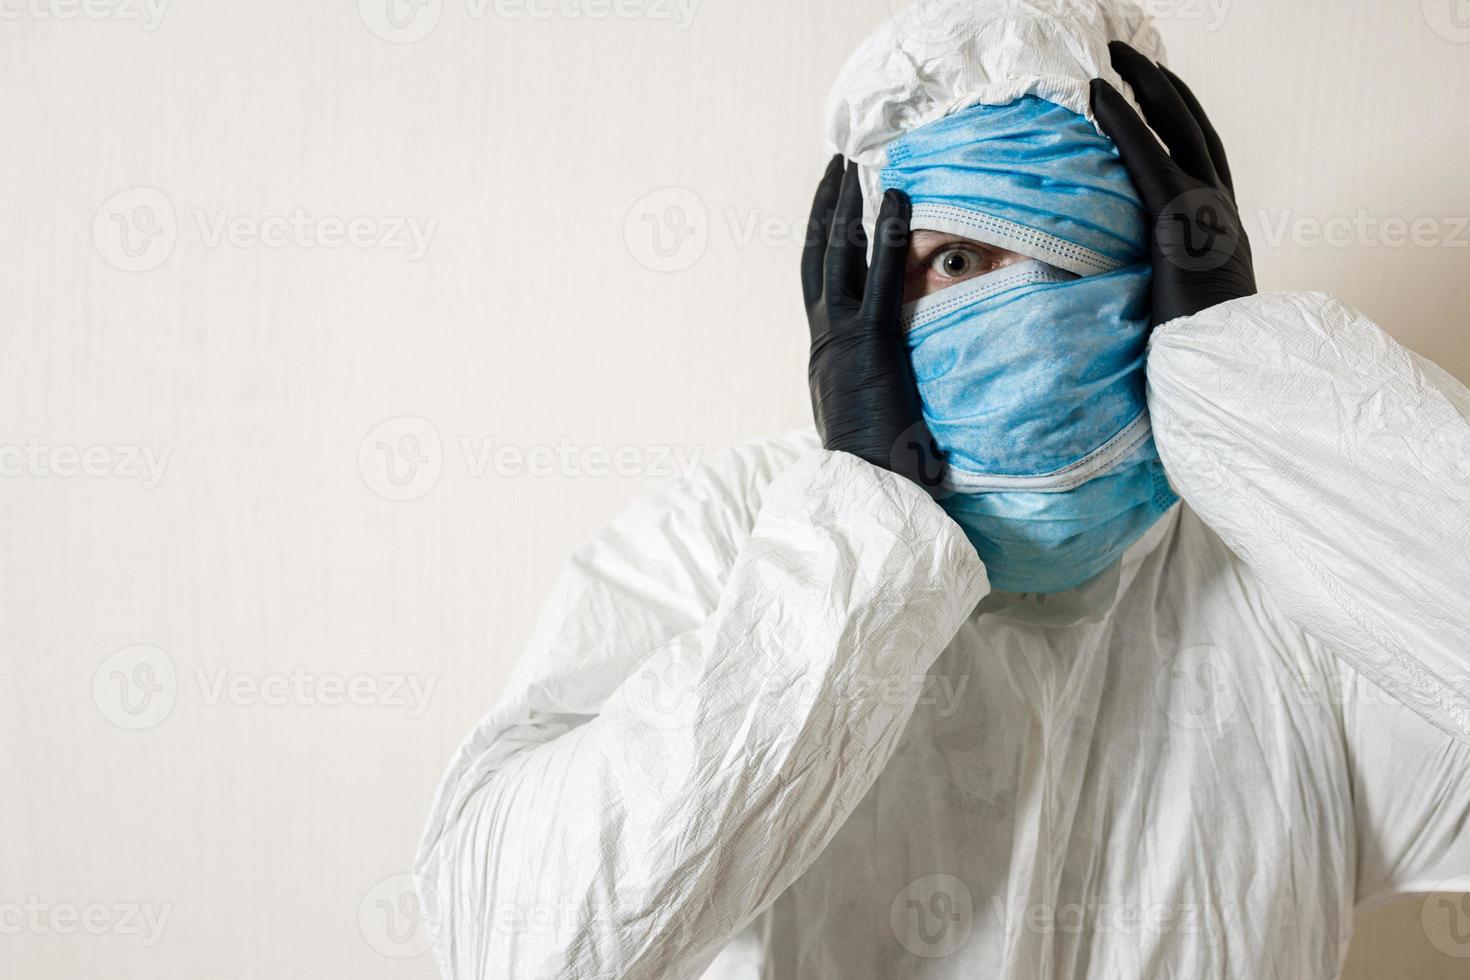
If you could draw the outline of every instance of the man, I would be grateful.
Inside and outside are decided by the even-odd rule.
[[[1470,888],[1470,390],[1328,295],[1258,294],[1222,144],[1188,88],[1157,65],[1163,51],[1148,19],[1123,0],[936,0],[898,16],[854,55],[830,103],[828,137],[839,155],[819,190],[802,274],[813,335],[810,376],[818,431],[737,447],[682,488],[636,507],[572,557],[506,696],[462,746],[441,788],[417,863],[438,960],[448,978],[795,978],[1337,977],[1356,906],[1399,891]],[[1149,126],[1118,91],[1127,82]]]

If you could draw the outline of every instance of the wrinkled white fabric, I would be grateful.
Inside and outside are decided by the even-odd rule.
[[[1113,569],[1076,592],[1047,597],[988,594],[983,567],[957,527],[916,487],[802,434],[736,448],[704,468],[691,484],[636,507],[572,557],[506,696],[463,745],[444,780],[416,866],[442,972],[448,978],[697,978],[740,980],[1152,977],[1326,980],[1339,974],[1356,904],[1407,890],[1470,890],[1470,738],[1456,722],[1470,705],[1470,590],[1463,556],[1470,552],[1470,392],[1330,297],[1280,294],[1239,301],[1160,328],[1153,341],[1149,396],[1164,458],[1185,500]]]
[[[1089,86],[1092,78],[1104,78],[1131,100],[1131,92],[1111,66],[1108,42],[1122,40],[1153,60],[1164,59],[1164,46],[1150,18],[1130,0],[921,0],[900,10],[859,47],[838,76],[824,112],[827,153],[840,153],[859,164],[869,224],[876,214],[879,176],[891,142],[926,124],[972,104],[1004,105],[1024,95],[1036,95],[1093,120]]]
[[[1235,553],[1245,558],[1280,607],[1349,660],[1352,666],[1456,738],[1470,741],[1470,559],[1470,394],[1437,367],[1401,347],[1366,318],[1326,295],[1250,296],[1157,331],[1151,344],[1148,376],[1156,439],[1172,483]],[[1195,387],[1195,380],[1218,369],[1239,377],[1232,387]],[[1261,367],[1248,375],[1232,370],[1246,348]],[[1255,446],[1249,457],[1236,447]]]
[[[456,980],[935,980],[1146,977],[1326,980],[1339,974],[1355,905],[1407,890],[1470,890],[1470,392],[1331,297],[1281,294],[1234,302],[1158,329],[1149,358],[1149,407],[1164,463],[1184,500],[1105,574],[1072,593],[1042,597],[991,594],[982,564],[958,527],[916,486],[801,434],[737,447],[703,468],[692,482],[635,507],[571,557],[505,695],[462,745],[442,783],[415,863],[441,973]],[[1155,57],[1162,51],[1148,19],[1121,0],[932,0],[898,17],[855,55],[831,100],[829,140],[875,175],[890,139],[962,105],[1034,93],[1086,113],[1088,78],[1112,79],[1105,43],[1119,37]]]

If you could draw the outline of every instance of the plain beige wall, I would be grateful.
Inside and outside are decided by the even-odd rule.
[[[842,59],[889,10],[885,0],[624,0],[631,17],[534,16],[522,0],[425,0],[394,26],[382,1],[6,0],[0,4],[0,132],[9,169],[0,191],[0,447],[19,447],[0,483],[0,914],[0,976],[20,978],[428,978],[433,971],[397,903],[432,789],[455,744],[498,694],[562,557],[624,505],[676,473],[678,460],[806,422],[805,327],[795,286],[800,222],[822,164],[818,110]],[[1330,289],[1366,309],[1400,340],[1470,380],[1470,231],[1452,219],[1469,215],[1470,22],[1451,20],[1455,0],[1343,4],[1328,0],[1178,0],[1157,4],[1176,67],[1193,82],[1229,141],[1265,288]],[[1435,951],[1414,900],[1367,920],[1356,977],[1470,977],[1470,963]],[[1419,244],[1383,245],[1386,219],[1421,220]],[[1355,222],[1347,243],[1312,243],[1312,220]],[[662,222],[664,254],[655,249],[648,221]]]

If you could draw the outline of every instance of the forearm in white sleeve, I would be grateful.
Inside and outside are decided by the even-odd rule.
[[[731,937],[809,866],[877,778],[912,713],[922,677],[987,590],[983,567],[960,529],[917,487],[850,456],[817,450],[803,457],[766,488],[758,515],[706,620],[665,642],[632,669],[586,722],[528,739],[509,724],[498,728],[513,745],[483,744],[477,752],[497,765],[466,765],[421,853],[424,895],[441,967],[447,976],[563,980],[696,977]]]
[[[1465,387],[1442,370],[1400,346],[1364,316],[1332,297],[1320,294],[1267,294],[1240,299],[1165,325],[1154,332],[1148,362],[1148,399],[1156,440],[1169,477],[1188,504],[1252,569],[1284,611],[1355,667],[1448,734],[1470,742],[1470,397]]]

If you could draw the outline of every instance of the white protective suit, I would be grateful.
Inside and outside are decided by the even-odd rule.
[[[872,980],[1053,977],[1325,980],[1339,974],[1357,905],[1402,891],[1470,891],[1470,391],[1330,295],[1267,294],[1234,301],[1157,329],[1148,362],[1149,403],[1161,456],[1183,500],[1109,571],[1076,591],[1044,597],[990,594],[984,567],[959,527],[917,486],[802,434],[740,446],[706,466],[691,483],[635,507],[571,557],[508,692],[458,751],[443,782],[417,859],[422,898],[444,977],[491,980]],[[1141,13],[1117,0],[944,0],[888,25],[853,58],[831,103],[830,141],[875,172],[889,140],[952,109],[1033,92],[1085,114],[1090,77],[1112,80],[1106,42],[1117,37],[1157,56],[1159,40]]]

